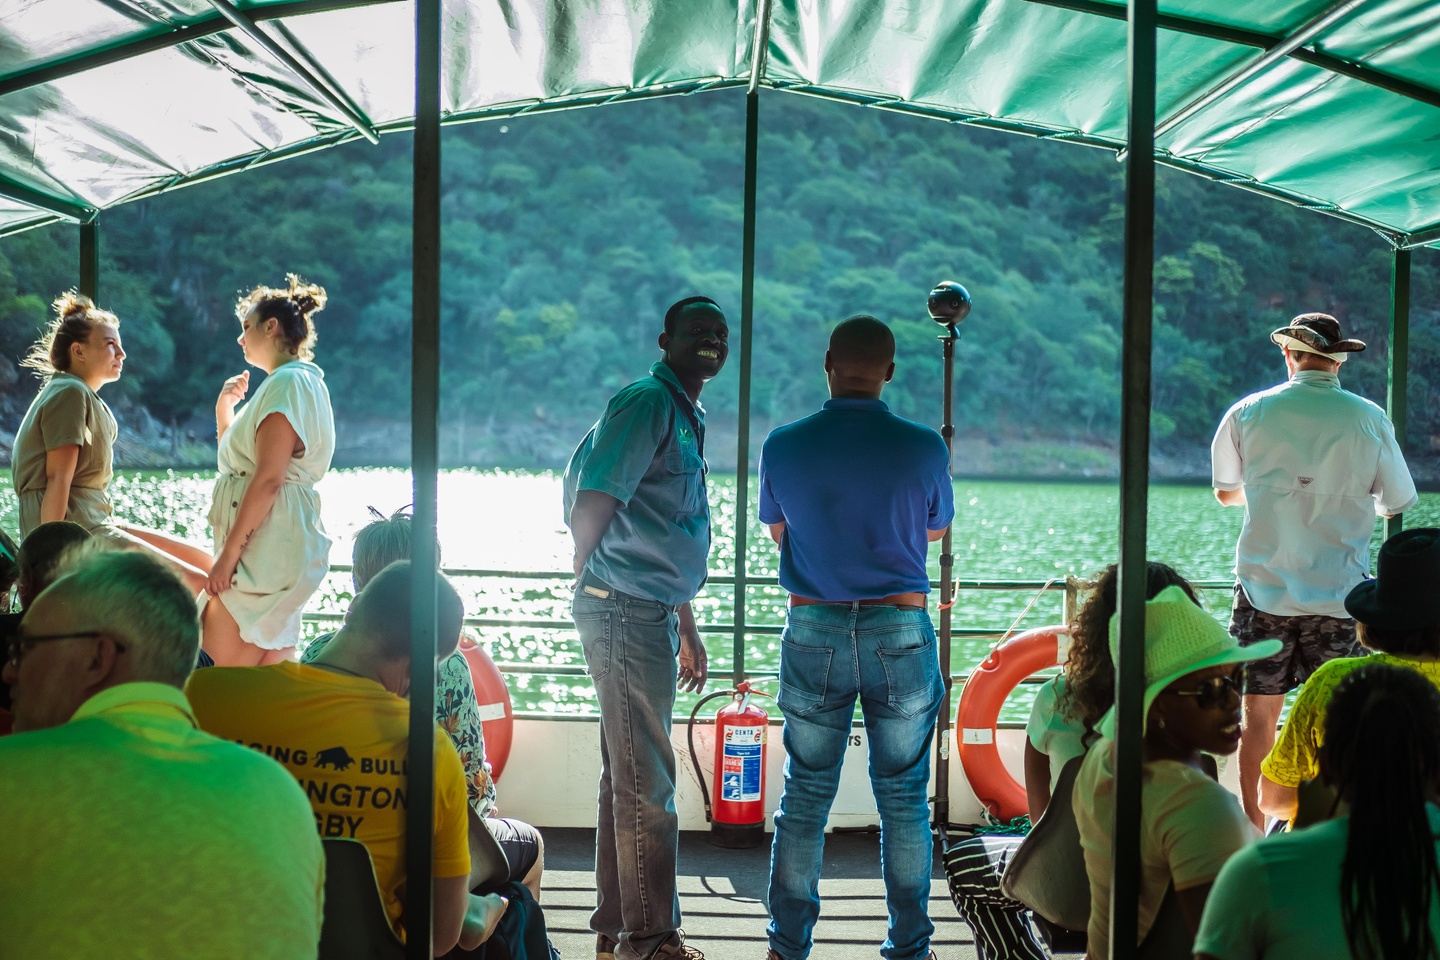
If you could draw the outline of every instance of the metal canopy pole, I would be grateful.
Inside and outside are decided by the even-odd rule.
[[[1409,321],[1411,285],[1411,252],[1407,249],[1397,249],[1394,253],[1392,276],[1387,389],[1387,411],[1393,426],[1397,442],[1403,452],[1406,436]],[[1385,535],[1387,539],[1403,529],[1403,515],[1397,515],[1385,520]]]
[[[440,350],[440,178],[441,0],[416,0],[416,120],[413,151],[412,384],[411,410],[413,494],[411,666],[410,713],[407,772],[405,925],[408,932],[406,952],[410,960],[431,960],[432,886],[437,576],[436,548]]]
[[[342,92],[333,89],[299,58],[276,42],[245,12],[240,10],[227,0],[208,0],[219,13],[305,84],[312,92],[335,110],[362,136],[373,144],[379,144],[379,135],[371,123]],[[291,40],[302,55],[313,61],[302,46],[290,35]]]
[[[745,679],[745,644],[748,571],[747,563],[749,498],[750,414],[753,351],[751,347],[753,327],[754,282],[756,249],[759,90],[751,89],[746,98],[746,115],[742,265],[740,356],[736,475],[737,491],[734,576],[733,639],[733,682],[737,685]]]
[[[1112,827],[1114,876],[1111,888],[1110,946],[1113,960],[1137,957],[1139,891],[1143,689],[1149,451],[1155,183],[1154,134],[1156,99],[1156,0],[1128,0],[1129,103],[1126,172],[1125,259],[1122,365],[1120,549],[1118,591],[1120,624],[1116,687],[1118,716],[1114,823]]]
[[[952,611],[955,585],[953,566],[953,516],[942,537],[939,564],[940,581],[938,641],[939,663],[943,685],[942,702],[935,723],[935,766],[934,829],[943,847],[948,846],[949,807],[950,713],[952,689]],[[952,482],[954,425],[953,417],[954,352],[958,336],[958,325],[967,318],[972,306],[971,296],[964,286],[954,281],[941,281],[930,292],[927,299],[927,310],[932,320],[942,325],[946,333],[941,336],[943,373],[941,434],[947,449],[947,483]]]
[[[98,302],[99,266],[99,217],[79,225],[79,292],[94,302]]]
[[[1154,133],[1157,138],[1177,127],[1198,112],[1307,44],[1334,26],[1361,5],[1364,0],[1339,0],[1277,42],[1262,54],[1237,69],[1181,108],[1157,123]]]
[[[735,562],[734,567],[732,678],[736,686],[745,679],[745,650],[748,568],[749,464],[750,452],[750,409],[753,353],[752,348],[755,261],[756,255],[759,100],[758,89],[767,51],[771,8],[769,0],[760,0],[752,44],[751,74],[747,86],[743,202],[741,321],[736,477],[737,489]]]

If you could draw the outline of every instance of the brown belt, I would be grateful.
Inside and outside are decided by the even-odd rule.
[[[908,592],[872,599],[862,599],[858,601],[832,601],[814,599],[795,595],[789,597],[789,607],[831,604],[848,605],[855,602],[862,606],[892,606],[904,608],[926,609],[926,594],[918,592]]]

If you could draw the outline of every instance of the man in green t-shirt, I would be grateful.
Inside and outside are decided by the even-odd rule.
[[[1440,689],[1440,574],[1440,528],[1416,528],[1395,535],[1384,543],[1379,553],[1377,578],[1361,582],[1347,595],[1344,606],[1357,623],[1360,642],[1373,653],[1367,656],[1336,659],[1322,666],[1304,684],[1273,748],[1261,765],[1260,805],[1265,814],[1282,820],[1296,818],[1300,785],[1320,776],[1318,755],[1327,707],[1334,692],[1344,678],[1366,664],[1378,662],[1419,671]]]

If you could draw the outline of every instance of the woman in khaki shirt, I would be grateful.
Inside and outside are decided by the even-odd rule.
[[[121,378],[125,356],[115,314],[97,308],[90,299],[70,290],[52,303],[56,315],[21,365],[36,371],[44,383],[17,430],[12,459],[12,482],[19,501],[21,539],[43,523],[59,520],[75,521],[93,534],[136,547],[155,547],[150,538],[166,541],[168,557],[195,591],[203,589],[210,563],[203,551],[191,547],[180,556],[182,545],[152,531],[116,525],[107,489],[113,474],[113,447],[117,434],[116,419],[98,392],[105,385]]]
[[[43,522],[68,519],[102,535],[111,522],[112,506],[105,490],[112,477],[112,451],[117,431],[116,419],[98,393],[103,386],[120,378],[125,357],[118,329],[119,321],[112,313],[96,308],[89,299],[70,291],[53,301],[56,317],[21,365],[37,372],[45,381],[16,433],[11,479],[20,502],[20,534],[22,539]]]

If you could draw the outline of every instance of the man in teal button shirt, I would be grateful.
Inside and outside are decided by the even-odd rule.
[[[675,811],[675,763],[669,735],[677,683],[682,690],[700,691],[707,676],[707,659],[689,603],[706,582],[710,524],[704,460],[705,420],[699,397],[704,384],[720,372],[728,353],[728,325],[718,305],[708,297],[687,297],[668,308],[658,342],[663,355],[646,376],[619,391],[572,455],[564,476],[565,517],[575,543],[574,566],[577,582],[572,610],[601,712],[601,767],[596,862],[597,906],[590,923],[597,934],[597,960],[703,960],[698,950],[683,943],[675,879],[679,828]]]

